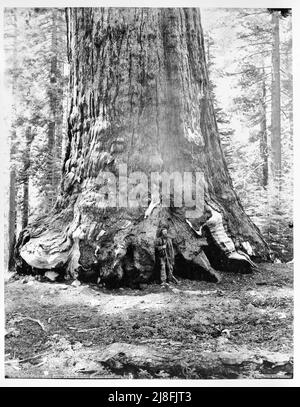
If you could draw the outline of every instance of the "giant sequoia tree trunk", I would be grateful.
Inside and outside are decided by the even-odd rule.
[[[197,234],[186,222],[186,207],[163,207],[161,200],[148,217],[144,216],[147,205],[142,202],[136,207],[101,207],[98,174],[106,170],[118,175],[119,164],[126,163],[128,173],[141,170],[150,177],[150,172],[196,171],[203,172],[205,180],[205,203],[222,213],[224,226],[237,246],[246,241],[250,243],[257,258],[267,258],[268,249],[258,230],[244,212],[232,186],[222,151],[212,104],[209,98],[208,81],[199,9],[75,8],[67,11],[69,55],[71,64],[70,84],[72,97],[68,125],[69,141],[63,168],[63,177],[59,196],[54,210],[49,217],[31,226],[21,234],[17,248],[23,260],[33,268],[62,270],[72,276],[89,276],[93,273],[107,283],[145,282],[155,278],[156,263],[154,242],[160,225],[166,222],[174,242],[176,258],[175,273],[216,281],[215,275],[199,242]],[[128,195],[134,186],[128,186]]]

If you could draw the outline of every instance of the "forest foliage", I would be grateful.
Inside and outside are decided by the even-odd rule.
[[[18,231],[35,217],[47,213],[54,204],[60,179],[62,155],[64,147],[66,128],[64,115],[67,110],[67,95],[66,30],[64,15],[64,10],[43,8],[15,8],[5,10],[5,39],[7,88],[11,92],[12,100],[10,119],[11,166],[16,170],[17,210],[17,219]]]
[[[280,85],[281,101],[278,113],[281,119],[281,164],[282,170],[279,180],[272,177],[271,170],[272,157],[271,150],[272,124],[272,77],[273,72],[272,61],[273,51],[272,14],[266,9],[206,9],[202,18],[206,35],[206,46],[212,93],[223,149],[235,189],[246,211],[260,229],[274,253],[274,259],[285,261],[292,259],[293,243],[293,121],[292,56],[292,24],[290,14],[279,15],[280,61]]]

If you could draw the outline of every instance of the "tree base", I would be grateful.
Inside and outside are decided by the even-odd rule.
[[[130,212],[115,211],[99,225],[91,221],[89,216],[79,214],[66,224],[65,215],[61,214],[37,223],[21,233],[16,246],[17,272],[25,274],[43,274],[48,270],[54,270],[59,273],[60,278],[69,278],[101,283],[109,287],[128,286],[134,286],[155,281],[159,282],[160,273],[155,246],[155,241],[162,224],[168,225],[169,234],[173,241],[175,256],[175,262],[174,273],[180,277],[217,282],[221,279],[220,274],[213,268],[208,260],[203,248],[199,243],[199,238],[190,228],[181,213],[174,208],[167,208],[156,207],[147,218],[141,208]]]

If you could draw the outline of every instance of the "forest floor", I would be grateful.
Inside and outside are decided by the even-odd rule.
[[[259,272],[249,275],[223,274],[223,281],[218,284],[180,279],[180,285],[163,288],[153,284],[138,290],[125,288],[110,290],[93,285],[83,284],[77,287],[64,283],[38,282],[32,277],[9,277],[5,284],[6,324],[5,339],[5,372],[7,378],[172,378],[200,379],[206,378],[291,378],[293,373],[293,266],[285,264],[261,264]]]

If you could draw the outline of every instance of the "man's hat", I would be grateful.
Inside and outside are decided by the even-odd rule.
[[[169,230],[169,226],[167,224],[163,223],[158,227],[157,232],[157,236],[160,236],[163,229]]]
[[[168,230],[169,229],[169,225],[165,223],[162,223],[159,228],[160,230],[167,229]]]

